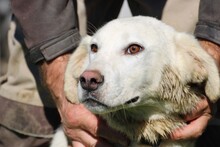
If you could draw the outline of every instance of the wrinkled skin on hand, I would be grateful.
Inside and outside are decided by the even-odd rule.
[[[208,99],[204,97],[205,98],[201,98],[201,100],[197,106],[197,109],[193,112],[192,113],[185,116],[184,119],[189,124],[181,128],[174,130],[171,135],[170,134],[171,139],[177,140],[184,139],[193,139],[199,137],[204,131],[207,126],[207,125],[209,121],[212,117],[211,112],[211,104],[210,104]]]
[[[185,127],[174,130],[170,136],[173,140],[187,139],[196,138],[202,135],[202,134],[206,128],[210,119],[212,118],[211,112],[212,108],[212,105],[206,97],[201,97],[201,100],[197,107],[197,109],[193,112],[185,117],[186,122],[188,122],[188,126],[187,124]],[[219,70],[220,68],[220,46],[212,42],[206,40],[200,39],[199,41],[201,46],[214,58],[218,67]]]
[[[43,80],[51,93],[54,99],[61,117],[61,119],[65,133],[72,140],[72,144],[75,147],[92,147],[97,146],[103,147],[103,146],[107,147],[112,146],[109,142],[124,145],[122,146],[127,146],[128,142],[127,138],[122,135],[114,130],[108,127],[104,120],[93,114],[88,110],[81,104],[73,104],[68,101],[65,96],[64,91],[64,74],[69,57],[69,55],[67,54],[54,59],[52,62],[45,62],[41,64],[41,69]]]

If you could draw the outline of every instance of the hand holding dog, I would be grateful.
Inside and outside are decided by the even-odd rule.
[[[211,112],[211,107],[212,107],[207,98],[203,97],[198,105],[196,110],[190,114],[186,116],[185,115],[185,120],[190,123],[188,125],[182,128],[175,130],[171,135],[171,139],[177,140],[181,139],[196,138],[200,136],[204,131],[209,121],[212,117]],[[220,69],[220,47],[216,44],[212,42],[205,40],[201,39],[203,40],[199,40],[201,46],[215,59],[218,69]]]
[[[197,108],[195,111],[188,115],[184,118],[188,124],[182,128],[177,129],[173,131],[170,137],[174,140],[192,139],[199,137],[204,131],[207,126],[208,123],[212,116],[211,113],[211,107],[209,103],[207,98],[202,98],[198,105],[197,104]]]
[[[128,144],[128,140],[124,136],[108,127],[106,123],[100,118],[93,114],[88,110],[81,104],[73,104],[68,101],[65,97],[63,89],[64,81],[64,73],[69,56],[70,55],[64,55],[57,58],[49,63],[44,62],[41,66],[43,76],[47,86],[55,100],[57,106],[61,117],[64,130],[67,136],[73,140],[71,144],[75,147],[94,146],[103,146],[107,147],[112,145],[108,142],[114,143],[118,143],[125,146]]]

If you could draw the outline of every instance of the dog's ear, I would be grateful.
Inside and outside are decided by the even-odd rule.
[[[184,33],[177,33],[174,40],[177,51],[181,53],[184,61],[181,62],[187,63],[186,64],[186,68],[183,72],[187,73],[184,75],[188,75],[188,82],[196,83],[200,83],[205,82],[205,93],[212,102],[216,102],[220,95],[220,82],[219,73],[217,67],[213,58],[202,48],[197,40],[191,35]]]
[[[79,103],[78,96],[77,88],[78,86],[78,81],[79,77],[84,70],[85,68],[88,64],[88,52],[87,48],[89,41],[90,43],[91,36],[85,36],[87,37],[83,38],[81,42],[75,51],[74,51],[69,60],[67,66],[65,73],[64,86],[64,91],[67,98],[70,102],[75,103]]]

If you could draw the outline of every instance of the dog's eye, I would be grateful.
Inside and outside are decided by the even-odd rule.
[[[96,44],[92,44],[91,47],[91,51],[95,53],[98,51],[98,46]]]
[[[125,54],[135,54],[143,50],[143,49],[140,45],[134,44],[131,45],[126,49]]]

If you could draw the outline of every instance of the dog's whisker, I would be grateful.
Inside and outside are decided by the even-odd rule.
[[[90,22],[88,20],[88,25],[93,29],[96,31],[97,29],[97,27]]]
[[[97,30],[96,26],[92,24],[92,23],[88,21],[87,26],[89,27],[87,28],[88,34],[93,35]]]
[[[126,110],[124,106],[125,105],[122,105],[123,109],[122,108],[124,118],[126,118],[124,120],[126,121],[124,122],[128,124],[127,113],[126,115]]]

